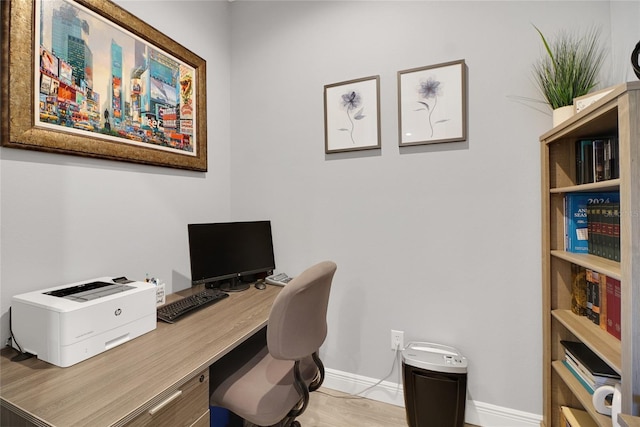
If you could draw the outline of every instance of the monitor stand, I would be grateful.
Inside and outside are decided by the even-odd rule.
[[[220,285],[220,290],[227,292],[238,292],[248,290],[251,284],[243,282],[240,278],[232,278],[227,282]]]

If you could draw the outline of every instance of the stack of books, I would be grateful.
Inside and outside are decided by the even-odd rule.
[[[618,154],[619,156],[618,139],[615,137],[603,137],[601,138],[584,139],[576,141],[576,184],[584,184],[619,178],[619,167]]]
[[[620,261],[620,202],[606,203],[592,204],[587,205],[586,210],[587,215],[588,245],[588,253],[616,261]]]
[[[575,315],[585,316],[602,329],[618,339],[621,340],[621,284],[620,280],[572,263],[572,289],[571,310]]]
[[[599,387],[605,385],[614,385],[620,382],[621,376],[616,372],[584,344],[584,343],[563,340],[561,343],[565,349],[565,357],[564,364],[585,388],[591,395]]]
[[[619,192],[577,192],[566,194],[564,198],[565,219],[565,250],[574,253],[589,253],[618,261],[620,256],[620,221]]]

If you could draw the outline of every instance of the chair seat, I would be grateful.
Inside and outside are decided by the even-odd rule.
[[[270,355],[266,345],[254,350],[254,355],[247,361],[246,357],[228,358],[224,361],[226,366],[216,363],[211,371],[210,382],[213,392],[210,399],[211,406],[223,406],[249,422],[261,426],[269,426],[275,424],[284,418],[302,397],[294,387],[293,361],[275,359]],[[317,373],[317,368],[311,357],[306,357],[300,364],[302,376],[307,385],[312,382]]]
[[[326,317],[331,285],[337,265],[329,260],[310,267],[288,283],[279,293],[272,306],[266,326],[210,367],[210,402],[212,406],[224,407],[252,424],[265,427],[277,424],[288,427],[301,425],[294,419],[304,412],[309,402],[309,392],[317,390],[324,378],[324,366],[318,356],[318,350],[325,340],[327,332]]]

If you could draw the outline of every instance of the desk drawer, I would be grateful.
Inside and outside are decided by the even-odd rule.
[[[148,410],[136,418],[126,426],[133,427],[143,426],[164,427],[191,426],[208,413],[209,407],[209,369],[205,370],[196,375],[162,402]]]

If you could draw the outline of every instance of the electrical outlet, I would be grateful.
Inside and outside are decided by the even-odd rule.
[[[404,346],[404,333],[403,331],[391,330],[391,349],[394,350],[402,350]]]

